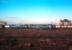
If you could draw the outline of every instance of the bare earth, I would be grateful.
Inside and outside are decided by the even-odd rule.
[[[69,29],[65,28],[62,29],[63,28],[61,28],[59,29],[50,29],[46,30],[38,29],[0,29],[0,50],[71,50],[72,42],[72,28],[67,28]]]

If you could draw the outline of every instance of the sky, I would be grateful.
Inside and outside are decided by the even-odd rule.
[[[0,0],[0,20],[7,21],[9,23],[29,23],[27,24],[34,23],[50,23],[57,22],[57,20],[64,19],[68,19],[72,20],[72,0]]]

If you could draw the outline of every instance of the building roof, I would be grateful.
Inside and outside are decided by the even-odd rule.
[[[0,25],[5,25],[8,24],[4,21],[0,21]]]

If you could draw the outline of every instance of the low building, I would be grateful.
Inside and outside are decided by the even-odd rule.
[[[7,23],[3,21],[0,21],[0,28],[5,28],[5,26]]]
[[[56,28],[56,25],[50,24],[34,24],[30,25],[31,28],[40,29],[47,29]]]

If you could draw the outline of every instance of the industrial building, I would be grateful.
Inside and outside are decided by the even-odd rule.
[[[0,21],[0,28],[5,28],[5,25],[8,24],[4,21]]]

